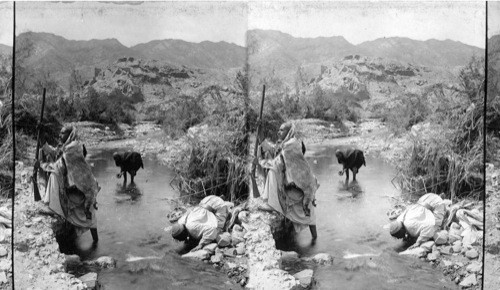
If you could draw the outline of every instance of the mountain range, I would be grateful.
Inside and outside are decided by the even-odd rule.
[[[342,36],[309,38],[296,38],[288,34],[277,31],[263,30],[249,30],[247,37],[248,55],[250,67],[255,70],[287,70],[291,69],[295,70],[300,66],[336,61],[348,55],[361,55],[371,57],[378,57],[421,66],[452,68],[465,65],[473,55],[484,57],[484,49],[464,44],[458,41],[446,40],[442,41],[433,39],[425,41],[421,41],[400,37],[381,38],[356,45],[350,43]]]
[[[11,55],[12,53],[12,48],[11,46],[3,45],[5,44],[0,44],[0,55]]]
[[[249,30],[247,34],[248,62],[252,70],[263,72],[272,69],[295,72],[300,65],[316,65],[336,60],[347,55],[359,54],[371,57],[380,57],[413,64],[427,66],[453,67],[465,65],[472,55],[484,56],[484,49],[449,40],[435,40],[419,41],[400,37],[382,38],[353,45],[341,36],[309,38],[297,38],[285,33],[269,30]],[[247,60],[247,48],[226,42],[209,42],[193,43],[175,39],[155,40],[127,48],[116,39],[90,40],[71,40],[49,33],[26,32],[19,35],[16,40],[18,44],[33,44],[33,51],[25,63],[34,70],[42,69],[60,77],[70,74],[73,69],[81,67],[100,67],[115,62],[118,58],[129,57],[158,60],[174,65],[195,68],[225,70],[244,67]]]
[[[500,93],[500,78],[499,74],[500,70],[500,35],[496,35],[488,39],[488,96],[493,96],[487,99],[493,99],[492,97],[498,96]]]

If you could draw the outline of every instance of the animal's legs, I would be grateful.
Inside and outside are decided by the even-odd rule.
[[[310,231],[313,239],[316,239],[317,237],[317,230],[316,225],[309,225]]]
[[[91,228],[90,231],[94,242],[97,242],[98,240],[98,236],[97,229],[95,228]]]

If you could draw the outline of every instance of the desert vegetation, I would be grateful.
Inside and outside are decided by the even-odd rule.
[[[425,123],[428,128],[425,133],[412,136],[413,147],[409,155],[409,160],[401,164],[400,179],[402,187],[408,191],[417,193],[430,192],[444,193],[451,199],[468,197],[478,199],[483,199],[482,193],[484,188],[483,145],[484,100],[485,96],[484,69],[484,59],[473,58],[459,73],[459,85],[449,90],[444,90],[441,86],[415,103],[413,97],[406,100],[406,115],[401,114],[398,118],[388,118],[392,127],[399,131],[403,129],[407,130],[419,123]]]
[[[12,118],[11,109],[12,105],[11,98],[11,65],[12,61],[11,57],[0,55],[0,190],[1,188],[0,197],[8,197],[12,189],[13,144],[12,129]]]

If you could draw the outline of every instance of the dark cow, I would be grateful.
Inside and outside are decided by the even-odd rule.
[[[346,181],[350,180],[349,179],[349,168],[353,173],[353,180],[356,180],[356,174],[358,173],[361,166],[366,166],[364,155],[362,151],[357,149],[347,149],[343,150],[337,150],[336,155],[339,164],[343,164],[343,170],[339,172],[339,175],[342,175],[345,171],[346,175]]]
[[[140,168],[144,168],[142,159],[140,154],[136,152],[130,152],[120,153],[114,152],[113,156],[116,166],[120,167],[121,171],[117,176],[119,179],[123,173],[124,183],[128,182],[127,181],[127,171],[131,177],[131,183],[135,182],[134,181],[134,177],[139,169]]]

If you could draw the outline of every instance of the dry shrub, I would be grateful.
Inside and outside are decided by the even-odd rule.
[[[10,94],[8,97],[3,99],[2,106],[0,106],[0,175],[0,197],[8,197],[12,191],[13,171],[13,147],[12,124],[11,103]]]
[[[484,146],[483,142],[484,126],[484,75],[480,74],[484,71],[484,60],[472,59],[469,65],[462,70],[460,76],[461,86],[453,97],[457,102],[455,108],[435,113],[432,117],[433,121],[432,125],[439,129],[415,140],[409,163],[403,167],[400,173],[400,181],[402,188],[409,192],[421,195],[426,192],[444,193],[451,198],[469,198],[482,199],[484,187],[484,165],[483,161]]]
[[[239,202],[247,198],[248,194],[247,175],[246,169],[249,137],[249,107],[243,94],[235,92],[220,98],[207,98],[211,93],[198,96],[201,112],[200,116],[206,116],[201,124],[191,127],[187,132],[189,146],[178,158],[174,163],[174,167],[177,174],[174,182],[184,197],[190,197],[201,198],[207,195],[216,195],[233,202]]]

